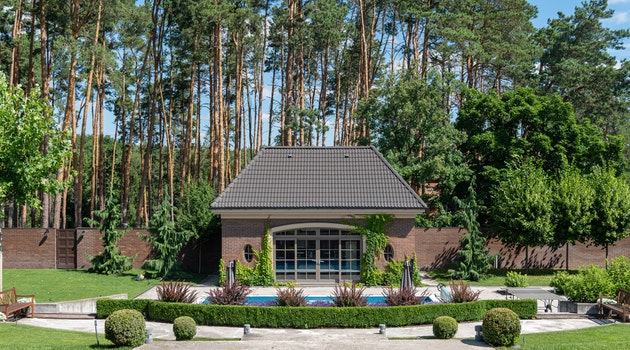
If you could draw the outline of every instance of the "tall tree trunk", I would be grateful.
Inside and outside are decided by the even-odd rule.
[[[223,26],[218,18],[214,26],[214,34],[213,32],[214,48],[213,62],[214,70],[213,78],[214,98],[214,109],[213,116],[214,136],[213,141],[214,145],[213,150],[213,178],[216,179],[217,189],[220,193],[226,187],[225,178],[225,173],[224,169],[225,161],[225,157],[224,146],[225,142],[224,113],[224,100],[222,95],[223,89],[222,54],[222,36]],[[216,0],[214,4],[219,4]]]
[[[263,91],[264,81],[265,63],[267,44],[267,26],[268,22],[269,0],[267,0],[265,4],[265,12],[263,20],[262,54],[261,57],[258,86],[257,84],[258,92],[258,124],[257,122],[258,129],[254,154],[261,150],[262,145],[263,123]],[[271,121],[272,115],[270,112],[269,116],[270,120],[270,130],[271,128]],[[273,90],[272,92],[272,102],[273,100]],[[275,77],[275,70],[273,74]],[[269,108],[272,109],[273,105]]]
[[[294,93],[294,76],[293,69],[295,65],[294,58],[294,44],[293,44],[295,29],[297,18],[297,5],[300,0],[288,0],[288,17],[287,40],[287,53],[284,80],[285,78],[283,95],[284,97],[283,122],[284,129],[282,133],[282,137],[281,144],[284,146],[290,146],[294,145],[293,136],[293,122],[295,106]]]
[[[26,95],[30,96],[31,89],[35,86],[34,73],[34,60],[35,56],[34,52],[35,40],[35,35],[36,29],[35,20],[37,17],[35,2],[35,0],[31,0],[30,14],[31,24],[29,35],[29,52],[28,61],[27,76]]]
[[[45,0],[39,0],[39,11],[40,33],[41,83],[41,89],[42,97],[46,103],[47,107],[49,104],[49,88],[50,84],[49,65],[50,64],[48,54],[47,32]],[[42,193],[42,202],[41,225],[44,229],[49,227],[50,211],[50,194],[46,193]],[[42,147],[43,154],[48,154],[48,140],[46,139]]]
[[[73,135],[73,151],[76,150],[76,137],[75,96],[76,80],[77,58],[76,45],[78,45],[78,39],[81,27],[81,23],[79,13],[80,0],[71,0],[70,7],[71,30],[72,44],[75,47],[71,49],[70,56],[70,61],[66,102],[62,126],[62,129],[65,133],[71,127]],[[55,198],[54,223],[54,228],[65,228],[65,204],[67,201],[67,189],[61,193],[57,194]],[[67,167],[59,170],[57,174],[57,180],[60,182],[67,180],[69,173],[68,167],[71,165],[67,165]]]
[[[96,56],[93,50],[90,56],[90,69],[89,69],[85,95],[85,103],[81,134],[81,144],[79,152],[79,160],[77,165],[78,169],[78,175],[75,179],[74,183],[75,193],[75,227],[82,227],[83,185],[84,161],[84,152],[86,125],[89,107],[91,100],[92,85],[95,67]],[[93,207],[95,200],[95,195],[97,183],[97,178],[96,178],[99,153],[98,148],[99,145],[96,138],[98,123],[95,119],[96,116],[93,113],[92,120],[92,168],[91,191],[91,211],[95,210]],[[100,24],[102,8],[102,0],[99,0],[97,19],[93,43],[93,48],[96,49],[100,32]]]
[[[183,198],[184,194],[184,184],[188,184],[190,182],[191,154],[194,111],[195,102],[194,95],[195,97],[196,73],[196,61],[191,62],[189,79],[190,77],[190,83],[188,88],[189,94],[187,102],[188,102],[188,107],[184,139],[181,145],[180,178],[182,185],[180,188],[180,198]],[[198,46],[198,34],[195,34],[192,50],[191,57],[195,57]]]
[[[243,91],[243,71],[244,49],[244,44],[238,32],[232,34],[232,41],[234,45],[235,67],[235,73],[234,90],[235,94],[234,115],[234,177],[235,177],[239,174],[241,166],[242,129],[243,127],[242,123],[243,115],[242,117],[243,103],[242,99]]]
[[[11,64],[9,78],[9,86],[13,86],[19,84],[19,76],[20,54],[20,40],[22,32],[22,8],[23,4],[22,0],[18,0],[17,5],[16,3],[14,18],[12,34],[13,46],[11,52]]]

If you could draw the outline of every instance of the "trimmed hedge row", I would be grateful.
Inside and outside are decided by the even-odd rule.
[[[123,309],[130,309],[138,311],[144,315],[148,315],[148,306],[150,302],[155,302],[155,300],[147,299],[113,299],[101,298],[96,300],[97,318],[106,318],[110,315],[115,311]]]
[[[439,316],[449,316],[460,322],[481,320],[485,311],[498,307],[510,308],[523,319],[534,318],[537,312],[537,302],[531,299],[519,300],[486,300],[464,303],[431,304],[412,306],[382,307],[281,307],[233,306],[189,304],[152,301],[132,303],[136,300],[122,300],[101,299],[97,301],[97,317],[102,318],[106,317],[113,311],[124,308],[142,308],[141,312],[145,312],[150,320],[171,323],[179,316],[188,316],[194,319],[198,325],[225,326],[239,327],[246,323],[254,327],[307,329],[308,328],[362,328],[375,327],[383,323],[389,326],[406,326],[432,323]]]

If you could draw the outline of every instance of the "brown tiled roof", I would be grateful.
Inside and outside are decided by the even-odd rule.
[[[415,192],[396,172],[374,147],[266,147],[260,151],[237,177],[215,200],[210,207],[214,210],[271,209],[370,209],[417,210],[421,212],[427,207]]]

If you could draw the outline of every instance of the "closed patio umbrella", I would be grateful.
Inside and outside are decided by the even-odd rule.
[[[235,269],[235,261],[230,261],[227,266],[226,269],[226,278],[225,285],[228,286],[232,286],[237,283],[236,282]]]
[[[401,290],[408,288],[413,288],[413,283],[411,273],[411,268],[410,264],[408,260],[405,260],[404,264],[403,265],[403,272],[400,287]]]

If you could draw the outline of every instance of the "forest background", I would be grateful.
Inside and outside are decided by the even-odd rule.
[[[50,178],[51,182],[68,185],[61,191],[35,184],[36,200],[25,200],[17,190],[4,194],[2,227],[44,227],[67,228],[95,225],[110,193],[120,206],[122,226],[146,227],[165,199],[170,202],[170,220],[177,218],[179,227],[194,227],[198,234],[213,232],[217,222],[207,219],[210,203],[264,146],[335,146],[374,145],[430,206],[429,214],[417,219],[420,226],[452,225],[452,214],[462,208],[461,200],[473,193],[482,226],[505,227],[531,244],[550,242],[543,236],[556,226],[547,217],[552,209],[544,206],[517,208],[510,184],[540,191],[522,194],[546,202],[561,185],[576,181],[594,191],[588,199],[608,190],[601,180],[627,187],[629,71],[623,44],[630,36],[628,29],[612,29],[605,25],[624,18],[625,12],[615,14],[604,0],[585,1],[566,13],[553,14],[542,26],[535,6],[524,0],[349,0],[270,1],[172,0],[139,1],[121,0],[1,0],[0,69],[6,76],[5,86],[22,89],[26,97],[43,101],[42,112],[70,144],[71,154]],[[517,223],[499,222],[514,215],[509,210],[532,214],[519,233]],[[556,244],[585,239],[572,227],[566,237],[556,236]],[[590,230],[593,218],[589,214],[579,231]],[[45,136],[35,152],[48,152]]]

